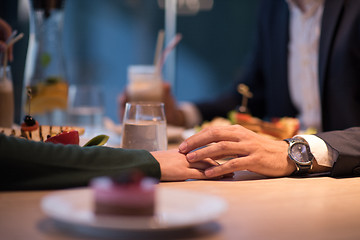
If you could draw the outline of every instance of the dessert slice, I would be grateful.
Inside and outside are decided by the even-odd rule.
[[[142,173],[136,171],[132,172],[126,173],[117,177],[101,177],[93,179],[90,184],[94,192],[94,201],[95,213],[99,215],[133,216],[150,216],[154,215],[155,209],[155,186],[156,180],[149,177],[144,177]]]

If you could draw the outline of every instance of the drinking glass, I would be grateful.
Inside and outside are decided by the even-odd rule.
[[[156,71],[155,66],[151,65],[132,65],[128,67],[128,76],[127,93],[130,101],[134,102],[135,101],[142,101],[161,102],[162,96],[162,80],[160,75]]]
[[[143,149],[149,151],[158,151],[167,149],[167,144],[166,121],[164,110],[164,104],[159,102],[127,102],[125,108],[125,113],[123,121],[122,148],[131,149]]]
[[[14,118],[14,99],[13,88],[12,77],[11,73],[10,66],[5,67],[7,68],[1,67],[0,68],[0,127],[4,127],[11,128],[13,124]]]
[[[69,94],[68,122],[72,125],[88,127],[96,129],[97,128],[102,128],[103,122],[104,111],[104,107],[103,92],[99,86],[91,85],[75,85],[71,86],[70,85]]]

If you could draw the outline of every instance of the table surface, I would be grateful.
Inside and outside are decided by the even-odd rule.
[[[229,208],[215,220],[205,224],[184,229],[148,232],[122,231],[89,231],[64,226],[46,216],[40,208],[41,198],[55,191],[28,191],[0,192],[0,239],[7,239],[156,239],[294,239],[360,239],[360,182],[360,178],[352,178],[336,179],[322,176],[295,178],[266,178],[250,172],[242,171],[235,174],[234,178],[230,179],[201,181],[197,180],[181,182],[161,182],[158,187],[168,187],[195,191],[219,196],[225,199]]]

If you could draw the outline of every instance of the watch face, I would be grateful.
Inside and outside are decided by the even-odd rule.
[[[310,162],[311,159],[310,159],[306,145],[305,145],[301,143],[295,143],[291,148],[290,154],[291,154],[295,161],[299,162],[300,163],[306,163]]]

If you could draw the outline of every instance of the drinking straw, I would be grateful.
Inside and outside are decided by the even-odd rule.
[[[159,57],[161,53],[163,47],[164,37],[164,30],[162,29],[160,30],[159,30],[158,34],[156,47],[154,59],[154,66],[157,66],[159,59]]]
[[[4,55],[3,68],[3,72],[2,81],[5,82],[6,76],[7,60],[8,62],[7,58],[8,58],[7,54],[8,56],[7,51],[7,47],[6,45]]]
[[[7,46],[9,43],[15,36],[17,32],[15,29],[6,41],[5,43],[6,47],[5,45],[5,50],[3,64],[3,75],[1,79],[3,81],[5,81],[6,74],[5,70],[7,63],[6,65],[7,59]],[[3,58],[2,54],[4,53],[1,53],[1,58]]]
[[[180,34],[176,34],[174,38],[172,39],[164,50],[162,54],[161,53],[161,57],[156,66],[156,74],[161,75],[161,71],[166,60],[166,59],[170,53],[176,46],[180,41],[182,39],[182,35]]]
[[[14,44],[22,38],[23,38],[24,34],[22,33],[19,34],[11,40],[10,41],[8,44],[8,48],[9,47]]]
[[[16,36],[17,32],[17,30],[14,30],[7,40],[6,39],[6,44],[9,44],[12,39]]]
[[[7,46],[10,42],[16,35],[17,34],[17,30],[14,30],[6,41],[5,44],[6,45],[5,52],[7,52]],[[1,53],[1,57],[2,59],[2,54],[4,53]],[[6,55],[6,59],[7,61],[7,57]]]
[[[3,72],[2,81],[5,81],[6,75],[6,71],[8,59],[8,56],[7,49],[10,47],[22,38],[24,35],[25,34],[21,33],[15,37],[15,36],[17,32],[16,29],[7,40],[6,43],[6,45],[4,55],[3,68]]]

